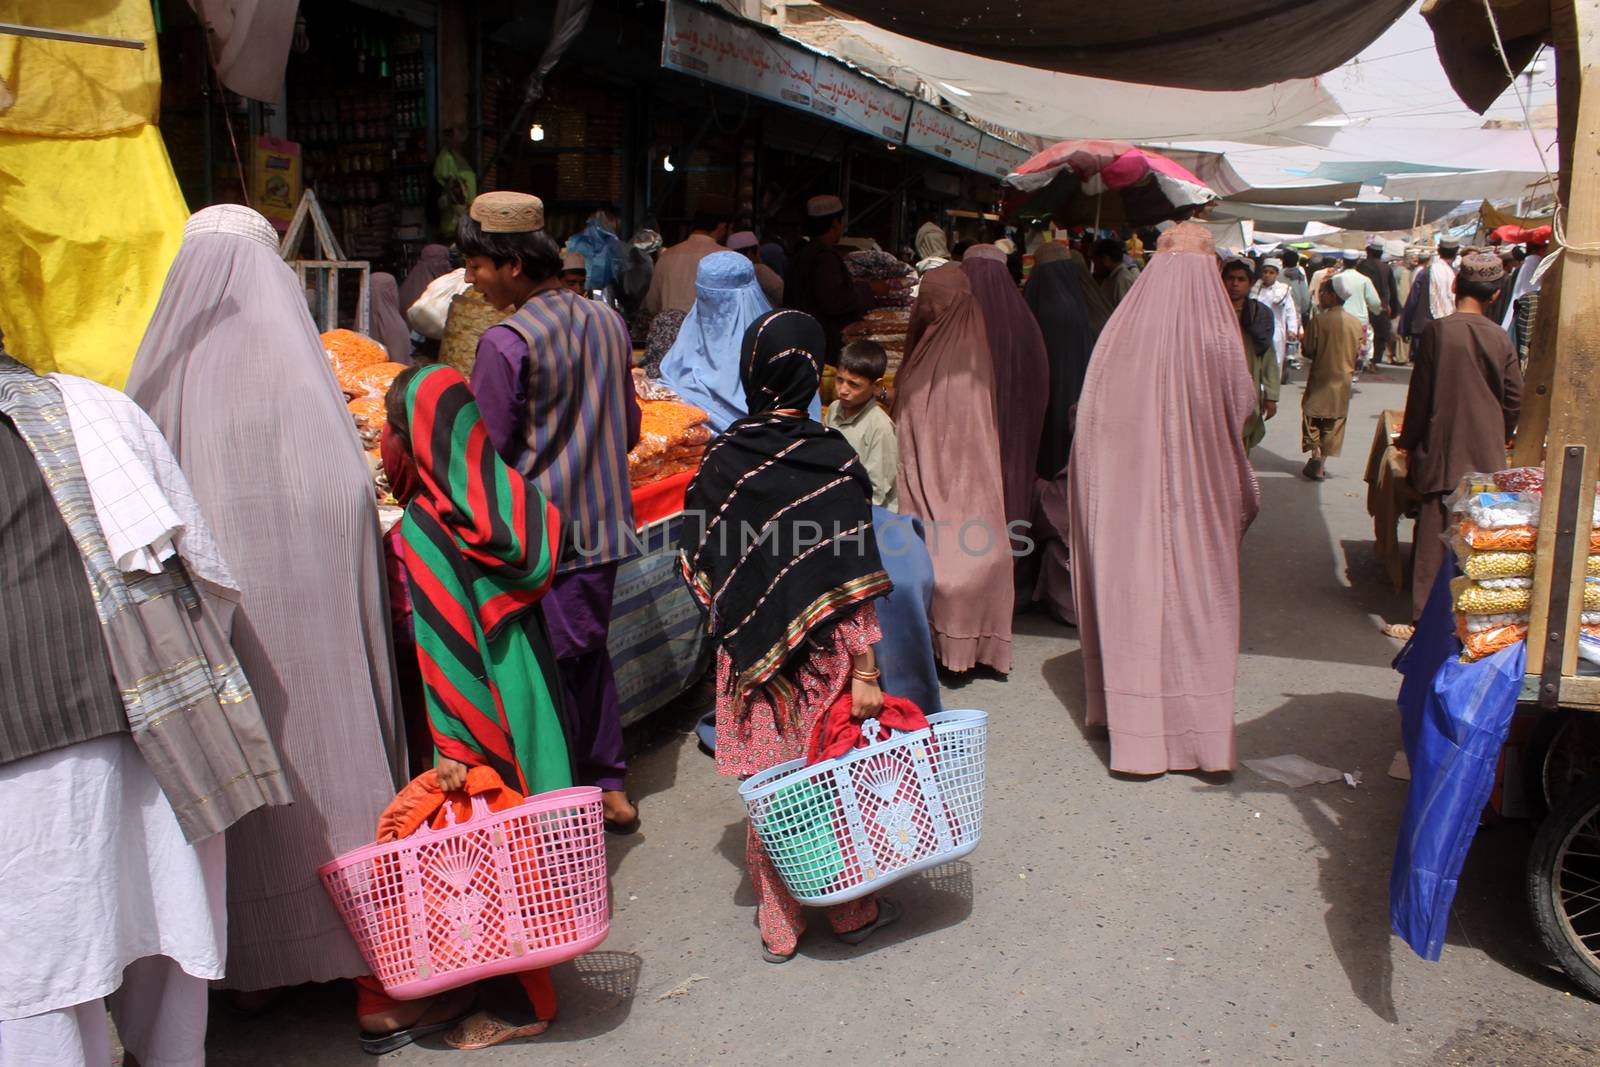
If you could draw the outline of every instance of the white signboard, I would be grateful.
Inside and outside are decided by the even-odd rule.
[[[980,170],[978,163],[979,148],[983,135],[981,131],[921,101],[915,101],[905,144],[971,170]]]
[[[688,3],[668,2],[662,49],[662,66],[711,80],[774,101],[806,109],[812,106],[817,57],[801,48],[790,46],[752,28]]]
[[[1021,148],[988,134],[983,134],[979,149],[979,170],[999,178],[1004,178],[1029,158],[1029,153]]]
[[[908,97],[829,60],[818,60],[814,86],[813,110],[838,122],[897,144],[904,143],[906,126],[912,102]]]

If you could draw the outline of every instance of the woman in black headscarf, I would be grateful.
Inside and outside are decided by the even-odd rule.
[[[800,311],[771,311],[747,328],[739,367],[750,415],[734,422],[710,447],[687,493],[683,569],[692,590],[709,613],[709,628],[717,650],[716,758],[719,772],[742,778],[804,755],[818,721],[848,689],[857,720],[877,714],[883,705],[873,647],[881,637],[874,602],[891,590],[871,525],[870,479],[848,441],[806,415],[819,383],[825,339],[820,323]],[[747,839],[747,867],[758,896],[758,920],[768,961],[782,963],[792,956],[806,924],[799,904],[789,895],[752,829]],[[870,896],[828,908],[829,921],[840,937],[853,944],[900,916],[899,906]]]

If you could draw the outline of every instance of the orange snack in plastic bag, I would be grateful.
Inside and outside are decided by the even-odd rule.
[[[1510,625],[1481,631],[1469,632],[1458,624],[1458,635],[1462,641],[1464,649],[1461,659],[1466,662],[1471,662],[1491,655],[1526,639],[1528,631],[1527,625]]]
[[[362,440],[363,448],[370,450],[376,448],[380,442],[382,430],[387,418],[383,398],[367,396],[350,401],[347,405]]]
[[[405,365],[393,362],[382,362],[366,366],[342,375],[337,375],[343,390],[352,397],[383,397],[398,374],[406,369]]]
[[[383,346],[371,338],[357,332],[345,329],[336,329],[321,334],[321,340],[336,376],[342,380],[345,375],[363,367],[388,361],[389,357]]]

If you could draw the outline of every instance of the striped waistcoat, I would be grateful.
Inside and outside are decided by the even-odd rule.
[[[525,450],[516,467],[560,510],[561,537],[557,574],[625,559],[634,522],[628,465],[626,393],[631,388],[632,343],[622,318],[611,308],[562,288],[538,293],[501,324],[512,329],[527,343]]]

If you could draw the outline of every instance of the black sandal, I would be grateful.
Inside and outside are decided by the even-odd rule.
[[[903,910],[900,904],[890,899],[880,898],[878,902],[878,914],[874,921],[856,930],[838,934],[839,940],[850,945],[860,945],[878,930],[891,925],[902,917]]]

